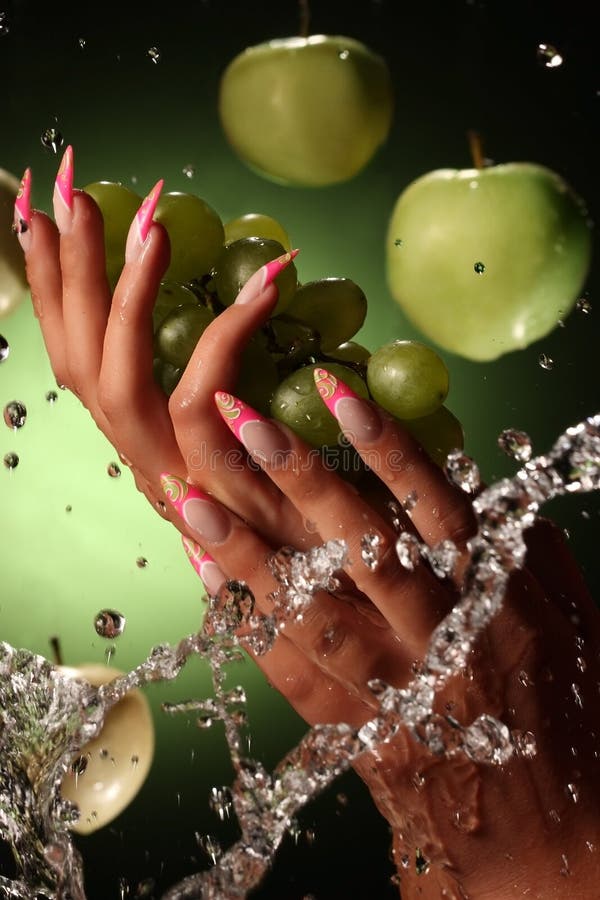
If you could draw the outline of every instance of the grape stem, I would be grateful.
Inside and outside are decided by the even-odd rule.
[[[299,0],[299,28],[300,36],[306,38],[309,36],[310,19],[310,11],[309,0]]]
[[[467,134],[473,164],[476,169],[483,169],[485,166],[485,159],[483,151],[483,145],[481,136],[476,130],[469,130]]]
[[[60,640],[58,636],[52,636],[49,640],[50,645],[52,650],[52,655],[55,666],[63,666],[63,658]]]

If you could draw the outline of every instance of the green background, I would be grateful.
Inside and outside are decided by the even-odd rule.
[[[480,130],[487,154],[497,162],[531,160],[560,172],[587,202],[593,219],[597,218],[597,88],[591,15],[585,3],[490,2],[362,0],[312,3],[312,31],[352,35],[387,57],[396,89],[395,120],[389,140],[366,170],[348,184],[317,190],[288,189],[259,178],[236,158],[221,135],[215,107],[219,76],[230,59],[246,46],[297,32],[296,0],[251,4],[220,0],[162,5],[153,12],[145,3],[59,4],[16,1],[6,6],[11,30],[0,38],[0,166],[20,176],[26,165],[33,167],[35,205],[48,210],[58,158],[40,144],[42,130],[54,125],[75,148],[76,184],[117,179],[143,195],[162,176],[168,189],[198,193],[226,219],[247,212],[264,212],[279,218],[302,253],[297,262],[301,281],[335,275],[353,277],[368,295],[369,315],[360,339],[373,349],[393,337],[419,337],[390,298],[384,275],[384,234],[395,198],[414,178],[436,168],[469,166],[466,130]],[[0,405],[20,399],[29,409],[25,428],[13,434],[0,422],[0,454],[18,452],[21,464],[12,472],[0,467],[0,639],[48,655],[48,636],[59,634],[67,663],[104,660],[105,645],[93,632],[93,616],[103,605],[118,608],[129,620],[112,662],[122,668],[134,667],[158,641],[174,641],[199,625],[201,586],[182,553],[178,535],[147,507],[124,467],[121,478],[109,479],[105,469],[116,455],[72,396],[60,391],[54,406],[44,399],[54,383],[28,303],[0,323],[12,353],[0,367]],[[210,786],[228,783],[231,775],[220,728],[199,732],[192,720],[164,718],[159,702],[201,695],[208,687],[206,670],[195,662],[177,683],[148,692],[156,713],[158,744],[154,769],[136,803],[109,828],[79,842],[87,860],[89,898],[120,898],[119,877],[134,889],[140,878],[155,877],[158,891],[208,862],[195,842],[194,832],[227,836],[207,804]],[[492,363],[472,363],[441,351],[452,376],[448,405],[465,425],[466,450],[476,458],[487,482],[515,470],[497,447],[497,434],[509,425],[529,432],[539,453],[568,425],[599,410],[597,265],[586,286],[592,314],[574,313],[546,339]],[[302,815],[299,844],[288,841],[257,897],[392,897],[387,831],[357,780],[349,776]],[[247,685],[254,754],[271,765],[301,736],[304,726],[249,662],[233,674]],[[600,575],[597,563],[598,497],[586,497],[555,505],[552,511],[568,532],[592,589],[597,595]],[[538,43],[554,43],[565,58],[559,70],[543,69],[535,57]],[[539,367],[541,351],[555,359],[552,372]],[[162,55],[156,65],[146,53],[154,45]],[[190,163],[195,171],[190,180],[181,171]],[[135,564],[140,555],[149,561],[144,569]]]

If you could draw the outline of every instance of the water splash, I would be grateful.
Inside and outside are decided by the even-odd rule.
[[[3,764],[0,774],[0,836],[11,845],[19,871],[16,881],[0,877],[0,887],[8,897],[27,900],[35,893],[49,900],[85,900],[82,862],[70,839],[69,831],[78,811],[60,798],[60,783],[72,760],[88,740],[98,734],[107,711],[133,689],[150,682],[174,680],[190,657],[200,654],[211,666],[214,697],[164,706],[170,714],[190,714],[222,723],[236,777],[230,789],[215,789],[214,804],[238,818],[242,837],[224,851],[212,842],[213,867],[189,876],[167,891],[162,900],[243,898],[262,881],[285,834],[293,828],[298,811],[353,763],[359,755],[390,739],[403,725],[436,755],[463,753],[479,763],[504,764],[515,751],[526,757],[535,754],[535,737],[529,733],[511,733],[504,723],[485,713],[469,724],[433,712],[435,696],[452,677],[465,670],[476,639],[500,609],[510,573],[525,564],[524,532],[533,524],[542,503],[561,495],[600,489],[600,414],[565,431],[548,454],[528,460],[516,475],[480,492],[473,504],[479,529],[469,543],[470,560],[460,601],[432,633],[427,652],[406,688],[398,689],[378,680],[369,684],[378,705],[377,715],[357,730],[345,724],[314,726],[271,773],[247,755],[245,696],[242,688],[224,689],[226,666],[240,659],[243,646],[264,654],[289,620],[299,621],[317,591],[337,588],[336,573],[346,562],[346,547],[337,540],[302,553],[284,547],[268,561],[280,587],[272,596],[273,612],[268,616],[256,613],[250,588],[242,582],[227,582],[217,597],[211,597],[203,629],[172,647],[160,644],[137,669],[98,688],[62,677],[45,659],[0,643],[0,736]],[[425,857],[412,863],[425,872]],[[419,556],[426,555],[418,540],[414,545]],[[574,803],[574,782],[566,786]]]

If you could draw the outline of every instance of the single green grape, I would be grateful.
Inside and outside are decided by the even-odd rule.
[[[214,318],[213,314],[207,309],[198,305],[189,304],[175,308],[167,315],[159,326],[155,334],[155,354],[175,368],[185,368],[201,335]]]
[[[367,364],[372,352],[362,345],[353,341],[346,341],[334,349],[328,352],[328,356],[341,362],[349,362],[363,364]]]
[[[225,245],[218,259],[214,278],[219,300],[227,307],[234,302],[241,289],[252,275],[266,263],[271,261],[286,253],[285,248],[277,241],[265,238],[250,237],[237,240]],[[287,306],[297,287],[297,271],[294,263],[290,262],[277,277],[274,282],[279,291],[279,299],[274,312],[280,312]]]
[[[275,362],[261,340],[257,337],[253,337],[242,351],[240,370],[237,378],[236,392],[242,400],[266,416],[270,416],[270,408],[271,400],[279,382],[278,370]]]
[[[164,277],[165,280],[183,283],[202,278],[211,271],[221,251],[224,240],[224,229],[220,217],[212,207],[196,195],[178,192],[164,194],[160,197],[154,218],[166,228],[169,236],[171,251],[171,259],[169,267]]]
[[[184,369],[180,367],[176,367],[156,356],[153,362],[153,369],[154,379],[168,397],[169,397],[177,385],[183,373]]]
[[[310,364],[294,371],[276,388],[271,405],[271,416],[287,425],[306,442],[316,447],[333,446],[340,442],[340,429],[336,419],[328,410],[322,400],[315,385],[313,371],[319,364]],[[327,365],[327,370],[344,381],[360,396],[367,399],[369,395],[366,384],[355,371],[340,364],[333,363]]]
[[[455,449],[464,449],[464,433],[461,423],[446,406],[441,406],[433,413],[427,416],[406,420],[400,420],[401,425],[407,429],[410,433],[423,447],[433,461],[441,467],[445,464],[448,454]]]
[[[408,420],[431,414],[443,404],[449,390],[449,380],[448,371],[443,361],[434,350],[417,341],[396,340],[380,347],[370,357],[367,368],[367,383],[372,397],[379,405],[398,418]]]
[[[367,310],[367,299],[360,287],[350,279],[333,277],[307,283],[298,288],[286,309],[289,314],[304,321],[320,333],[322,350],[326,353],[353,337],[363,324]]]
[[[125,245],[130,226],[138,210],[142,203],[142,199],[138,194],[121,184],[107,181],[92,182],[84,188],[84,192],[93,198],[99,207],[103,217],[105,250],[107,275],[109,283],[113,289],[117,282],[125,262]]]
[[[231,220],[224,225],[226,244],[242,238],[251,237],[268,238],[279,242],[287,252],[291,249],[291,243],[287,232],[277,220],[267,215],[256,213],[248,213]]]
[[[199,305],[196,296],[189,288],[184,285],[173,282],[161,282],[155,303],[153,309],[153,328],[156,333],[158,327],[170,312],[180,306],[185,305]]]

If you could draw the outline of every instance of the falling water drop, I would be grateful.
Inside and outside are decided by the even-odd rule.
[[[10,347],[7,340],[4,336],[0,334],[0,363],[4,362],[8,357],[10,353]]]
[[[103,609],[95,616],[94,623],[94,627],[98,636],[111,640],[123,634],[126,623],[126,617],[119,612],[111,609]]]
[[[548,355],[544,353],[540,353],[538,361],[540,366],[544,369],[549,371],[553,369],[554,365],[554,360]]]
[[[398,538],[396,545],[396,552],[402,566],[409,571],[413,571],[420,560],[420,552],[418,539],[412,534],[408,532],[404,532]]]
[[[58,397],[57,393],[53,390],[50,390],[45,394],[45,398],[47,402],[51,405],[52,405],[57,401]]]
[[[41,143],[45,148],[50,150],[55,154],[57,154],[59,149],[64,145],[64,138],[60,131],[53,127],[51,127],[44,130],[41,135]]]
[[[7,469],[12,470],[18,466],[19,462],[19,456],[13,452],[9,452],[4,455],[3,460],[4,465]]]
[[[0,36],[8,34],[10,30],[8,15],[5,11],[0,11]]]
[[[361,559],[365,566],[372,571],[376,570],[378,566],[379,560],[381,540],[381,536],[376,533],[364,534],[360,541],[361,551]]]
[[[121,470],[119,466],[116,462],[110,462],[107,467],[107,474],[112,478],[117,478],[121,476]]]
[[[161,51],[157,47],[153,46],[148,49],[147,54],[151,60],[154,64],[158,64],[161,59]]]
[[[411,512],[417,504],[418,500],[418,494],[416,490],[411,490],[407,495],[402,502],[402,508],[407,512]]]
[[[486,268],[484,263],[480,261],[476,261],[473,266],[475,274],[482,274],[485,272],[485,268]]]
[[[509,428],[503,430],[498,437],[498,445],[507,455],[519,462],[526,462],[531,458],[533,450],[531,440],[527,433],[519,430]]]
[[[544,43],[539,43],[537,49],[537,61],[546,68],[556,68],[561,66],[563,62],[563,57],[553,45]]]
[[[576,309],[584,315],[588,315],[592,309],[592,305],[588,298],[582,297],[577,301],[576,305]]]
[[[79,47],[82,49],[84,49],[86,45],[86,38],[82,37],[81,36],[78,40]]]
[[[149,563],[146,557],[141,556],[136,559],[136,566],[140,569],[144,569],[148,567]]]
[[[448,455],[445,464],[445,469],[446,475],[450,482],[466,493],[471,495],[477,492],[480,486],[480,476],[477,464],[460,450],[453,450]]]
[[[27,411],[25,405],[18,401],[11,401],[5,406],[3,415],[6,426],[16,431],[24,426],[27,416]]]
[[[191,163],[183,166],[182,172],[188,179],[192,179],[195,174],[195,166]]]

